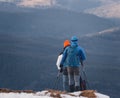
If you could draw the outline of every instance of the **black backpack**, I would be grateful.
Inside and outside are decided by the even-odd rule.
[[[86,84],[86,83],[85,79],[82,79],[81,75],[80,78],[80,90],[82,91],[87,89]]]

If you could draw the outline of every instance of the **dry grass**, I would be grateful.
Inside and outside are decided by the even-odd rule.
[[[31,90],[13,90],[5,88],[0,88],[0,93],[11,93],[9,92],[18,93],[23,93],[21,92],[28,93],[35,93],[35,91]]]
[[[74,97],[79,97],[73,94],[67,94]]]
[[[66,92],[55,90],[50,89],[49,88],[48,93],[50,93],[50,96],[54,98],[62,98],[61,95],[62,94],[66,94]]]
[[[61,94],[65,94],[70,96],[79,97],[75,95],[64,91],[55,90],[49,89],[47,93],[50,93],[50,96],[54,98],[62,98],[61,95]]]
[[[80,96],[91,98],[97,98],[95,94],[96,91],[94,90],[85,90],[81,92]]]

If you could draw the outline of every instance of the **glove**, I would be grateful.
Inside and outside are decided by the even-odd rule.
[[[64,65],[60,64],[60,73],[64,72],[63,71],[63,66]]]
[[[64,67],[62,66],[64,65],[60,64],[60,68]]]
[[[61,66],[60,68],[60,73],[64,72],[63,71],[63,68]]]

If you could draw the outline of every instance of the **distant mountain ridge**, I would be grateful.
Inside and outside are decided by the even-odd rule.
[[[108,18],[119,18],[120,20],[120,13],[119,15],[120,11],[119,13],[120,6],[119,8],[120,4],[120,1],[118,0],[96,0],[98,1],[94,0],[74,0],[76,1],[68,0],[39,0],[41,1],[37,0],[29,0],[31,1],[23,0],[15,0],[17,1],[9,0],[10,1],[4,0],[6,1],[2,0],[4,1],[0,1],[0,10],[5,10],[7,8],[8,10],[12,8],[14,4],[14,8],[16,6],[17,10],[19,8],[23,9],[24,8],[39,8],[37,9],[42,8],[48,8],[55,7],[60,8],[67,9],[77,12],[84,12],[96,15],[101,17]]]

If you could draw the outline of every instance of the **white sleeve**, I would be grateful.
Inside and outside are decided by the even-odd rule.
[[[59,54],[56,64],[59,71],[60,69],[60,65],[63,55],[62,53],[60,56]]]

